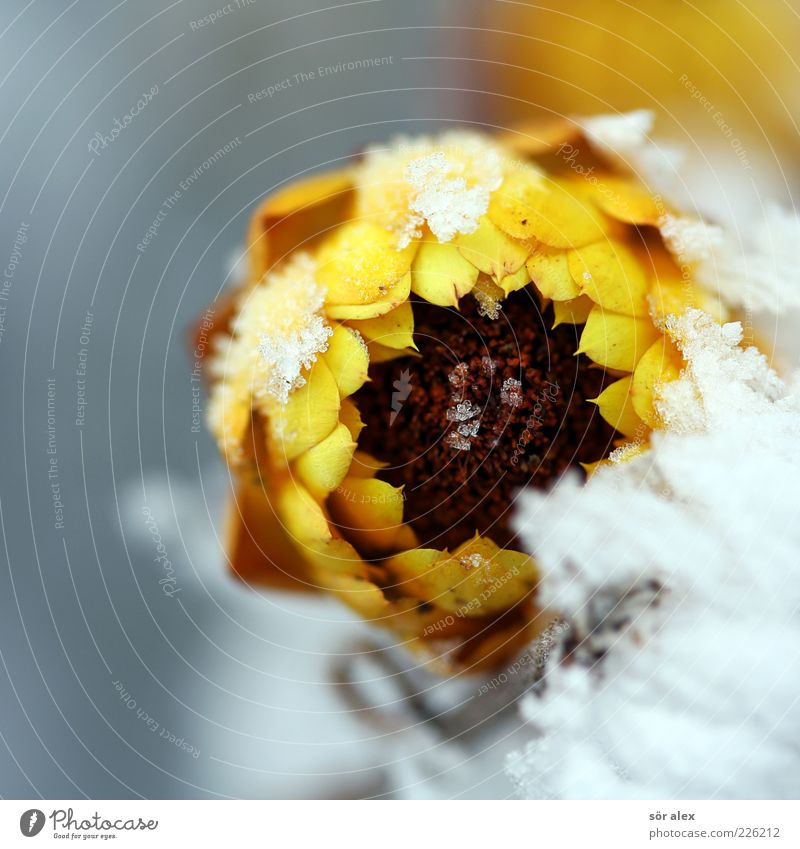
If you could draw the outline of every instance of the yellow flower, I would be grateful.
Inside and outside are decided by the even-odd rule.
[[[642,186],[597,159],[573,125],[564,124],[533,136],[492,139],[466,130],[371,149],[349,169],[308,179],[269,198],[255,214],[250,233],[251,280],[227,301],[223,333],[216,335],[209,422],[239,485],[231,511],[229,546],[233,569],[246,580],[333,593],[364,617],[392,630],[405,645],[422,650],[445,670],[501,663],[536,636],[556,615],[537,606],[537,565],[517,547],[510,519],[515,492],[524,485],[547,486],[570,468],[592,470],[615,450],[621,457],[643,449],[658,422],[658,386],[680,374],[682,360],[664,319],[690,305],[711,306],[711,300],[675,264],[654,225],[668,210]],[[563,140],[569,139],[570,158],[557,156]]]

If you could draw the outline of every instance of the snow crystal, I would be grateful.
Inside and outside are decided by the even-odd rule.
[[[480,289],[476,289],[473,293],[478,303],[478,312],[480,316],[489,318],[491,320],[497,320],[502,309],[502,303]]]
[[[422,235],[418,227],[425,221],[439,242],[450,242],[456,235],[472,233],[478,228],[478,220],[488,209],[490,192],[499,185],[499,181],[469,186],[462,175],[464,168],[461,163],[449,160],[442,151],[438,151],[411,161],[406,171],[406,179],[413,189],[412,199],[409,204],[415,226],[416,237]]]
[[[274,397],[281,403],[286,403],[290,392],[306,382],[301,373],[302,369],[308,369],[315,362],[317,354],[327,349],[332,330],[320,315],[307,315],[301,327],[283,330],[279,327],[270,328],[270,332],[262,334],[258,348],[259,353],[270,369],[264,385],[264,391]]]
[[[459,560],[462,566],[468,569],[474,569],[479,568],[488,562],[480,553],[474,553],[462,555]]]
[[[467,364],[463,362],[459,362],[449,374],[448,379],[454,392],[462,394],[468,382],[469,372]]]
[[[247,390],[268,415],[273,412],[274,403],[285,404],[291,392],[304,384],[303,370],[311,367],[320,353],[326,351],[332,331],[320,313],[324,303],[325,291],[315,279],[316,264],[308,254],[298,253],[280,268],[266,276],[260,284],[248,293],[233,324],[233,334],[213,363],[214,374],[219,379],[213,392],[222,398],[226,397],[228,382],[241,384],[241,375],[247,376]]]
[[[400,138],[387,148],[370,148],[366,152],[359,176],[359,214],[374,216],[397,234],[399,248],[405,247],[413,240],[421,237],[426,224],[440,242],[450,242],[456,235],[472,233],[477,229],[479,219],[488,209],[490,194],[502,184],[505,166],[501,149],[483,135],[466,131],[453,131],[436,137]]]
[[[469,439],[460,434],[456,431],[452,431],[447,436],[445,442],[451,447],[457,450],[466,451],[471,451],[471,443]]]
[[[492,377],[496,371],[497,365],[491,358],[487,356],[483,356],[481,360],[481,371],[486,375]]]
[[[474,437],[478,434],[480,426],[480,419],[476,418],[471,421],[465,422],[460,424],[457,429],[458,433],[465,437]]]
[[[800,749],[796,746],[800,712],[796,683],[800,676],[800,509],[796,496],[800,465],[800,387],[785,385],[756,350],[739,347],[743,329],[737,324],[722,325],[692,309],[667,327],[688,362],[680,378],[662,387],[659,410],[669,427],[653,435],[651,450],[620,464],[600,468],[586,485],[567,477],[548,493],[527,490],[520,499],[515,528],[541,568],[541,604],[563,614],[579,647],[570,666],[550,662],[541,697],[527,696],[521,708],[533,731],[527,749],[508,760],[508,770],[526,796],[565,798],[797,798],[800,788]]]
[[[665,215],[659,223],[666,244],[681,266],[689,265],[697,281],[712,293],[717,293],[731,306],[778,313],[786,308],[800,307],[800,215],[773,205],[767,207],[761,220],[743,230],[740,236],[697,219]]]
[[[446,417],[448,421],[460,422],[464,422],[472,418],[480,413],[480,408],[470,400],[458,403],[454,408],[449,408],[446,413]]]
[[[505,406],[509,406],[513,408],[519,407],[522,403],[523,399],[521,389],[521,382],[513,378],[508,378],[503,381],[501,391],[501,403]]]

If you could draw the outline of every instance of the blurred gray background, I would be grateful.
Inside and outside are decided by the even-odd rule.
[[[480,112],[458,66],[429,58],[457,48],[467,3],[369,0],[348,3],[202,0],[105,2],[49,0],[4,0],[0,14],[0,155],[1,378],[3,382],[2,567],[0,571],[0,793],[5,797],[213,797],[367,795],[389,792],[384,765],[411,754],[350,716],[329,679],[331,655],[346,651],[360,627],[335,603],[256,593],[228,580],[216,536],[227,482],[213,443],[204,432],[194,433],[186,327],[220,291],[256,203],[277,184],[357,152],[365,143],[405,130],[424,131]],[[318,74],[317,68],[360,59],[382,59],[375,68]],[[231,142],[234,147],[192,181],[195,169]],[[290,84],[259,100],[248,96],[289,78]],[[168,568],[174,571],[171,597],[162,590]],[[156,236],[142,241],[157,217]],[[420,778],[396,779],[413,788]]]

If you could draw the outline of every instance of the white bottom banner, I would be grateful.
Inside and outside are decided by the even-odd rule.
[[[166,847],[224,845],[229,849],[236,847],[333,844],[386,849],[414,846],[456,845],[469,847],[572,846],[623,849],[651,846],[711,846],[718,847],[769,846],[793,848],[800,846],[800,803],[784,801],[684,801],[678,802],[468,801],[430,802],[352,801],[40,801],[0,801],[0,846],[37,845],[29,841],[114,841],[113,845]]]

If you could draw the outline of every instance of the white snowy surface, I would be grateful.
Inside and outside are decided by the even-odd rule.
[[[544,601],[567,616],[579,643],[570,663],[550,665],[544,697],[526,696],[521,707],[532,733],[527,747],[509,759],[508,769],[524,795],[539,798],[797,798],[800,793],[800,468],[800,404],[796,388],[784,386],[759,353],[737,347],[741,331],[737,324],[721,327],[695,310],[671,324],[689,365],[680,381],[665,388],[661,409],[671,428],[655,436],[651,453],[599,471],[585,487],[569,478],[548,493],[529,491],[522,496],[517,521],[521,534],[542,565]]]
[[[769,204],[750,227],[737,233],[732,229],[711,225],[692,218],[665,216],[660,227],[665,242],[680,264],[690,264],[698,281],[712,292],[719,293],[729,305],[757,311],[780,313],[787,309],[800,307],[800,218],[796,212]]]

